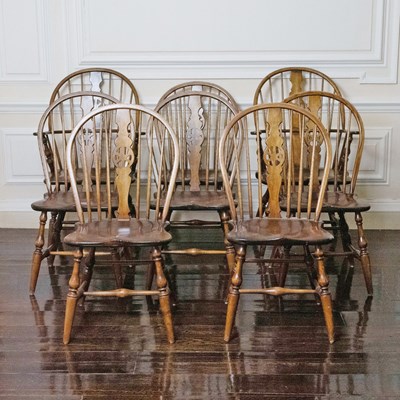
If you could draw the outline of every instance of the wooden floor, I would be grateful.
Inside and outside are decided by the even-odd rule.
[[[54,270],[49,272],[45,261],[41,272],[35,299],[28,296],[28,283],[35,231],[2,229],[0,233],[0,399],[124,399],[311,399],[400,399],[400,231],[367,231],[373,267],[374,298],[368,299],[359,265],[355,268],[353,279],[343,280],[342,259],[329,260],[329,271],[333,296],[337,341],[329,346],[320,309],[312,297],[300,299],[287,297],[281,302],[258,295],[242,296],[238,313],[236,335],[228,346],[222,341],[225,313],[224,298],[227,276],[223,258],[217,256],[196,258],[176,257],[167,259],[167,267],[177,298],[174,316],[177,340],[174,345],[168,345],[157,305],[140,298],[122,300],[90,298],[79,312],[74,324],[72,341],[67,347],[62,344],[63,316],[70,268],[62,259]],[[222,247],[220,231],[209,229],[198,231],[176,231],[174,237],[179,245],[194,240],[198,245]],[[100,266],[95,272],[92,284],[97,288],[113,286],[112,270]],[[257,266],[249,264],[245,269],[244,283],[248,287],[256,287],[262,279]],[[143,283],[145,266],[127,269],[126,283],[138,287]],[[290,274],[288,283],[306,279],[298,268]]]

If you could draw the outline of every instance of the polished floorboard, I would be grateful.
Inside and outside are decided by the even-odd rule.
[[[31,255],[36,234],[35,230],[0,229],[0,400],[39,399],[47,400],[98,399],[245,399],[400,399],[400,231],[367,231],[373,271],[374,297],[368,299],[359,263],[351,270],[343,258],[327,259],[331,290],[334,300],[334,314],[337,340],[332,346],[328,344],[321,310],[312,297],[286,297],[281,300],[260,295],[245,295],[241,297],[233,340],[228,345],[223,342],[225,307],[224,300],[228,276],[222,256],[167,256],[166,265],[171,285],[176,295],[176,303],[173,313],[177,341],[173,346],[167,343],[157,303],[147,298],[112,299],[88,298],[77,314],[69,346],[62,345],[63,317],[70,269],[70,260],[56,259],[55,267],[49,270],[43,261],[35,298],[28,295]],[[200,246],[222,248],[221,231],[212,228],[198,230],[176,229],[172,246]],[[245,265],[244,286],[254,287],[268,280],[268,267],[265,275],[255,263]],[[113,271],[103,263],[95,269],[92,284],[96,289],[113,287]],[[144,282],[145,265],[126,267],[125,284],[138,289]],[[288,285],[303,282],[307,287],[307,279],[300,267],[294,267],[288,275]]]

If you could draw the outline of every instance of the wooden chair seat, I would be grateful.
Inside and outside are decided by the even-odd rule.
[[[174,194],[171,200],[170,209],[175,210],[220,210],[229,209],[229,203],[225,192],[219,191],[200,191],[196,192],[182,191],[177,190]]]
[[[337,212],[342,210],[349,212],[363,212],[367,211],[372,207],[363,199],[358,199],[357,195],[347,193],[337,192],[327,192],[324,197],[324,203],[322,209],[323,212]]]
[[[306,219],[288,218],[254,218],[242,221],[229,232],[227,236],[228,240],[236,244],[255,244],[278,245],[289,245],[308,242],[310,244],[318,243],[323,244],[331,242],[333,238],[332,234],[322,228],[321,223]]]
[[[36,201],[31,204],[31,208],[36,211],[57,212],[72,212],[76,210],[75,202],[72,192],[54,192],[49,195],[45,194],[43,199]],[[118,201],[116,193],[112,193],[111,198],[112,208],[117,209],[118,205]],[[101,199],[101,203],[104,205],[103,208],[106,209],[108,205],[107,202],[106,194],[102,193]],[[88,207],[87,206],[85,197],[85,193],[81,192],[80,197],[84,208]],[[92,202],[92,207],[96,206]]]
[[[134,219],[121,221],[115,219],[111,220],[96,221],[85,223],[77,223],[73,232],[67,235],[64,240],[66,244],[74,246],[96,246],[98,245],[110,247],[119,247],[125,244],[136,245],[145,245],[166,244],[170,241],[172,237],[169,233],[165,231],[164,226],[160,223],[156,221],[144,220],[138,220]]]

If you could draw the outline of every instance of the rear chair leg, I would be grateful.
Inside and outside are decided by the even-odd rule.
[[[373,296],[372,273],[369,254],[368,249],[368,244],[364,233],[363,224],[363,219],[361,213],[357,212],[355,215],[355,219],[357,227],[358,233],[358,245],[360,252],[360,260],[362,267],[365,281],[368,295]]]
[[[39,274],[42,258],[43,260],[43,248],[45,241],[44,237],[45,227],[47,219],[47,213],[42,211],[39,220],[39,228],[37,237],[35,243],[35,249],[33,253],[31,270],[30,285],[29,292],[30,290],[30,295],[33,295],[35,291]]]

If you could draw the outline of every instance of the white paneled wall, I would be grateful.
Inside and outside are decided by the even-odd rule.
[[[232,93],[243,108],[251,104],[254,91],[260,79],[272,70],[289,65],[309,66],[321,70],[336,80],[343,93],[360,111],[366,127],[366,142],[357,192],[372,203],[372,211],[366,214],[366,228],[399,228],[400,222],[400,86],[397,82],[399,70],[399,28],[400,0],[246,0],[204,0],[200,3],[184,0],[154,1],[108,0],[0,0],[0,227],[35,227],[39,216],[30,209],[30,203],[43,195],[42,174],[34,131],[56,83],[69,72],[91,66],[103,66],[119,70],[134,81],[143,104],[153,107],[161,93],[178,82],[195,78],[213,81],[225,87]]]

